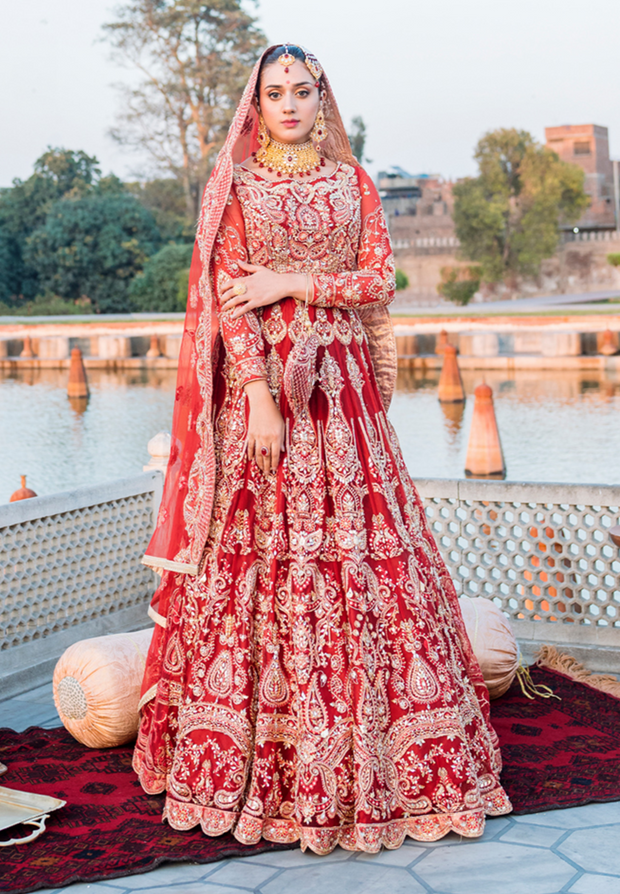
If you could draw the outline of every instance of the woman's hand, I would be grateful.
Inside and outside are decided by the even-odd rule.
[[[305,299],[306,287],[306,274],[290,273],[278,273],[264,266],[251,264],[238,260],[239,267],[250,275],[230,280],[224,284],[221,296],[221,310],[226,313],[230,312],[230,318],[235,319],[245,313],[258,307],[269,305],[289,296],[301,300]],[[245,288],[244,294],[235,294],[235,288]]]
[[[285,451],[285,427],[283,418],[271,395],[265,379],[248,382],[245,386],[245,391],[250,407],[248,426],[248,457],[250,461],[254,459],[263,473],[267,474],[276,472],[281,452]]]

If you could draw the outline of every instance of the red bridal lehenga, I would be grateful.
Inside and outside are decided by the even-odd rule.
[[[434,841],[452,830],[469,837],[481,836],[486,816],[508,813],[511,805],[499,782],[501,763],[497,737],[489,722],[488,695],[465,632],[453,585],[426,522],[423,506],[406,469],[398,441],[384,409],[359,308],[389,303],[393,296],[393,258],[380,203],[372,182],[362,169],[340,162],[333,174],[314,179],[269,181],[238,165],[211,254],[211,279],[216,297],[224,281],[240,275],[237,260],[312,274],[314,292],[307,312],[320,342],[310,403],[293,411],[281,386],[287,358],[304,329],[304,308],[291,298],[234,320],[220,318],[223,347],[214,365],[212,407],[216,491],[199,575],[163,571],[169,602],[149,655],[151,687],[144,700],[134,766],[147,793],[167,792],[164,816],[176,830],[200,826],[208,836],[231,831],[242,843],[297,841],[322,855],[337,846],[371,852],[400,846],[405,836]],[[264,476],[247,455],[245,382],[264,376],[286,422],[286,448],[275,476]]]

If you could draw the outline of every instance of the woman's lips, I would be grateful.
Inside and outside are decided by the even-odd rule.
[[[296,120],[287,120],[282,122],[282,125],[287,128],[292,128],[298,125],[299,121],[295,119]]]

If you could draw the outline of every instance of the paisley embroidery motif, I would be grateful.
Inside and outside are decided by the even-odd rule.
[[[377,389],[367,340],[357,307],[391,300],[393,261],[383,218],[371,180],[349,168],[341,164],[335,176],[304,183],[270,183],[239,169],[218,237],[211,276],[217,293],[225,280],[242,275],[236,260],[247,257],[282,271],[301,270],[313,276],[314,294],[308,311],[318,342],[315,371],[319,378],[306,405],[294,416],[282,394],[282,370],[303,326],[302,307],[291,297],[235,320],[220,315],[223,346],[213,383],[213,446],[216,468],[213,508],[200,578],[179,577],[155,658],[161,674],[154,698],[144,706],[134,763],[147,792],[167,792],[165,816],[174,829],[188,829],[199,824],[208,835],[232,830],[239,841],[298,841],[320,854],[341,847],[371,851],[398,846],[406,836],[432,841],[452,830],[467,836],[481,835],[485,814],[507,813],[511,807],[498,781],[501,762],[496,736],[489,722],[487,694],[464,632],[453,586],[427,524],[423,505],[412,483]],[[252,378],[265,378],[285,417],[286,446],[275,476],[264,476],[246,454],[248,404],[242,386]],[[191,485],[194,496],[204,487],[197,455]],[[197,419],[202,432],[209,420]]]

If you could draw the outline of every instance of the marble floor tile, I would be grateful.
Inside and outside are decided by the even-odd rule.
[[[311,866],[351,860],[356,855],[337,846],[329,855],[319,856],[308,850],[304,853],[299,848],[283,851],[266,853],[243,858],[244,862],[253,863],[280,868],[305,868]]]
[[[426,894],[424,887],[405,870],[355,861],[322,866],[315,866],[304,871],[294,870],[286,870],[260,888],[261,894],[388,894]]]
[[[219,863],[205,864],[181,863],[167,863],[149,872],[111,881],[111,882],[131,891],[149,891],[152,887],[178,883],[179,881],[188,882],[202,879],[223,866],[226,860]]]
[[[568,830],[588,827],[596,825],[606,825],[620,822],[620,801],[603,803],[593,803],[577,807],[547,811],[514,818],[516,822],[521,822],[529,824],[542,825]]]
[[[358,854],[355,859],[357,863],[365,863],[369,862],[374,864],[401,867],[408,867],[419,858],[418,852],[413,849],[402,847],[395,849],[384,849],[376,854]]]
[[[620,877],[613,877],[586,873],[571,886],[568,890],[570,894],[619,894],[620,890]]]
[[[209,882],[214,884],[227,886],[231,885],[244,888],[253,889],[264,883],[281,870],[276,868],[255,863],[248,863],[243,859],[228,861],[225,865],[209,876]]]
[[[562,836],[566,834],[566,830],[521,822],[513,824],[504,832],[500,836],[501,842],[532,845],[545,848],[549,848],[555,844]]]
[[[189,882],[185,885],[181,880],[176,883],[166,887],[157,886],[149,889],[149,894],[182,894],[242,894],[242,892],[251,892],[253,889],[210,884],[208,882],[200,881]],[[72,894],[70,888],[65,894]],[[92,892],[92,894],[98,894],[98,892]]]
[[[580,829],[573,832],[558,848],[558,852],[563,854],[585,870],[612,874],[620,876],[620,824],[601,828]],[[616,841],[616,846],[610,847],[611,841]],[[620,893],[620,879],[618,889]]]
[[[549,894],[560,891],[575,874],[575,870],[554,853],[546,849],[506,844],[500,842],[480,842],[477,847],[435,849],[415,865],[415,874],[434,889],[449,894],[494,894]]]

